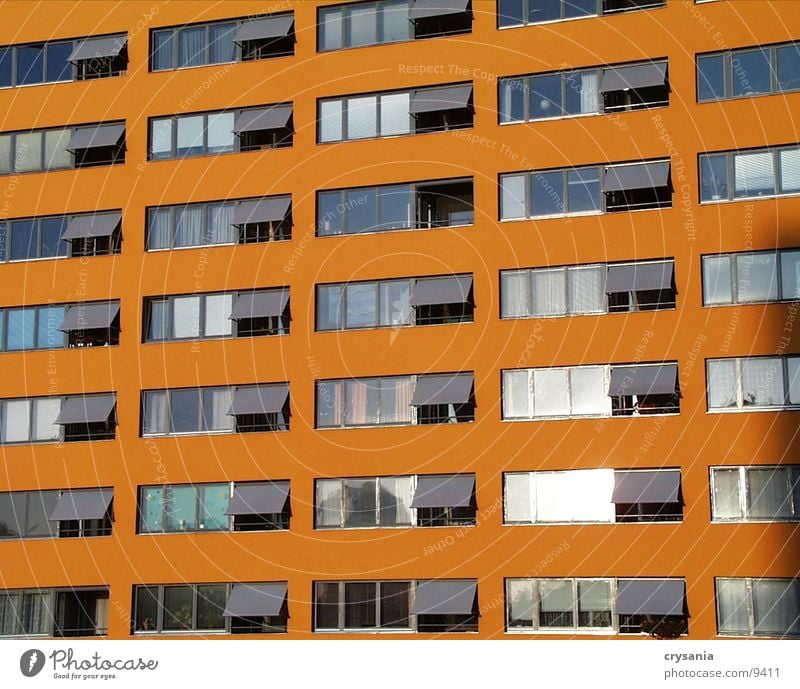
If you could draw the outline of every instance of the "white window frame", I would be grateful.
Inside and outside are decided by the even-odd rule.
[[[788,370],[788,363],[790,359],[800,359],[800,355],[777,355],[769,355],[745,357],[727,357],[706,359],[706,387],[707,413],[734,413],[763,412],[800,409],[800,403],[789,404],[790,382]],[[747,406],[743,404],[744,395],[742,371],[743,362],[756,359],[780,359],[782,363],[781,371],[784,394],[784,403],[780,405],[760,406]],[[727,361],[733,362],[735,367],[735,382],[737,401],[737,407],[710,407],[710,383],[709,366],[710,362],[725,362]]]

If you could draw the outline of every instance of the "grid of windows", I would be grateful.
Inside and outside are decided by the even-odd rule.
[[[706,361],[708,410],[713,412],[762,410],[795,408],[800,406],[800,356],[759,356],[724,359],[710,359]]]

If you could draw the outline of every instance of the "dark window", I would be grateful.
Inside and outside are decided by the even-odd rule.
[[[73,41],[66,41],[64,42],[48,43],[46,48],[47,58],[47,67],[46,82],[70,81],[73,77],[73,66],[68,60],[73,48]]]
[[[17,48],[16,52],[17,56],[17,76],[16,81],[17,85],[38,84],[44,81],[44,44],[22,46]]]
[[[453,526],[474,525],[476,522],[476,507],[474,504],[469,506],[459,507],[417,508],[417,525],[424,527]]]
[[[423,633],[460,632],[476,632],[478,629],[478,617],[476,613],[464,615],[430,615],[422,614],[417,616],[417,631]]]
[[[64,424],[64,442],[92,441],[101,440],[113,440],[115,436],[116,421],[113,417],[107,421],[99,422]]]
[[[59,591],[56,595],[55,627],[54,636],[61,637],[74,637],[103,635],[107,633],[107,612],[100,615],[100,611],[107,611],[107,604],[109,596],[108,590],[81,590]]]
[[[688,621],[684,615],[655,616],[649,615],[619,615],[619,630],[621,634],[636,634],[645,633],[664,638],[675,638],[688,632]]]
[[[474,398],[466,403],[458,404],[442,404],[420,405],[417,409],[417,424],[465,423],[474,421]]]
[[[0,87],[8,87],[12,85],[13,81],[13,48],[4,48],[0,50]]]
[[[677,392],[673,394],[659,394],[616,396],[612,397],[612,416],[620,416],[662,414],[679,414],[680,408],[679,396]]]

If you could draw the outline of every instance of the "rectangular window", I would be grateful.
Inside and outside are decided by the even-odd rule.
[[[724,305],[786,301],[795,301],[800,295],[800,251],[788,249],[768,252],[758,252],[703,256],[703,291],[704,305]]]
[[[711,468],[712,520],[731,522],[764,521],[793,521],[800,520],[800,467],[793,465],[753,465],[749,466]]]
[[[666,6],[666,0],[498,0],[498,25],[500,29],[550,22],[554,22],[617,13],[660,8]]]
[[[708,409],[715,412],[724,411],[739,411],[781,409],[790,409],[800,406],[800,357],[792,356],[777,357],[745,357],[726,359],[710,359],[706,362]]]
[[[229,501],[231,488],[230,483],[177,486],[142,487],[139,491],[139,533],[158,533],[200,531],[230,531],[229,518],[226,513]]]
[[[9,637],[17,636],[76,637],[103,636],[107,634],[108,620],[108,604],[109,592],[108,587],[95,588],[44,589],[28,590],[0,590],[0,636]]]
[[[715,579],[718,634],[722,636],[733,636],[795,638],[800,636],[800,579],[758,578],[729,578],[721,577]]]

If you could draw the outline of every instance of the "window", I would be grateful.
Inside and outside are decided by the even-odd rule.
[[[58,308],[54,314],[50,306],[46,312],[39,311],[38,337],[41,338],[44,333],[42,328],[47,326],[46,337],[48,342],[54,341],[55,337],[48,332],[53,327],[57,328],[61,344],[70,348],[87,347],[114,346],[119,344],[120,324],[120,302],[93,302],[91,303],[80,303]]]
[[[408,91],[358,95],[318,100],[318,143],[323,143],[423,133],[473,127],[472,84],[460,84],[449,86],[421,88]]]
[[[150,49],[150,71],[170,70],[190,67],[244,61],[259,60],[294,54],[294,13],[281,14],[228,20],[222,22],[190,24],[184,26],[151,30]]]
[[[103,636],[107,634],[108,603],[109,592],[107,587],[94,588],[45,589],[23,590],[0,590],[0,636],[6,637],[17,636],[74,637]]]
[[[603,632],[609,634],[636,634],[644,632],[660,638],[673,638],[688,633],[688,615],[685,598],[685,581],[675,579],[650,580],[644,579],[580,578],[543,578],[539,579],[506,579],[506,629],[510,632],[540,632],[544,633],[573,632]]]
[[[318,581],[314,583],[314,631],[321,632],[399,631],[424,633],[449,632],[475,632],[478,628],[477,585],[476,581],[436,580],[423,582],[405,581]],[[445,607],[457,612],[443,614],[441,608],[443,601],[448,601]]]
[[[783,466],[777,465],[752,465],[754,466],[711,467],[712,520],[732,522],[759,521],[793,521],[800,520],[800,466],[794,465]]]
[[[666,0],[498,0],[498,28],[505,28],[588,17],[623,12],[658,8],[666,6]]]
[[[699,159],[700,171],[701,203],[750,198],[763,198],[795,194],[800,192],[800,147],[794,146],[747,151],[727,152],[701,154]]]
[[[500,174],[501,205],[500,220],[537,218],[592,213],[628,211],[672,207],[669,161],[660,161],[567,169],[525,173]]]
[[[503,371],[502,403],[504,420],[563,418],[587,416],[622,416],[679,413],[679,394],[677,386],[677,364],[642,364],[634,366],[578,366],[563,368],[516,369]]]
[[[519,76],[500,79],[499,86],[500,122],[505,123],[634,110],[666,106],[669,102],[669,91],[666,60],[623,65]]]
[[[408,229],[427,229],[468,225],[474,223],[473,192],[473,180],[469,178],[461,180],[443,180],[405,184],[321,191],[317,193],[317,236],[381,232]]]
[[[147,238],[147,251],[231,244],[247,244],[290,239],[292,230],[291,201],[290,196],[275,196],[256,199],[248,199],[169,206],[152,207],[148,209]]]
[[[127,35],[121,35],[81,39],[59,40],[23,45],[0,47],[0,87],[9,87],[109,77],[124,74],[127,68]]]
[[[791,92],[800,89],[800,48],[796,42],[786,43],[744,48],[728,51],[697,55],[697,94],[699,102]]]
[[[472,373],[368,378],[316,381],[316,415],[318,428],[358,427],[442,423],[464,423],[473,421],[475,406]]]
[[[791,409],[800,405],[800,357],[795,356],[771,357],[762,356],[725,359],[711,359],[706,361],[708,407],[709,411],[743,411],[763,409]]]
[[[214,433],[232,433],[289,430],[289,391],[286,383],[268,385],[228,386],[145,391],[143,395],[142,426],[142,436]]]
[[[286,147],[291,147],[293,139],[292,105],[274,105],[233,111],[222,111],[150,118],[150,135],[148,156],[150,160],[158,160]]]
[[[107,395],[96,395],[83,397],[41,397],[0,400],[0,444],[12,444],[88,440],[99,440],[114,437],[113,396]],[[92,426],[89,430],[78,428],[80,421],[70,424],[64,414],[64,407],[69,399],[77,401],[79,407],[84,407],[83,414],[93,418],[98,414],[105,414],[101,427]],[[112,408],[107,410],[108,403],[112,403]],[[89,422],[83,421],[83,427]]]
[[[286,633],[288,616],[287,585],[284,581],[265,583],[231,584],[222,583],[167,585],[134,585],[132,630],[134,634],[186,633],[197,632],[238,634],[243,633]]]
[[[729,578],[721,577],[715,579],[718,634],[722,636],[755,636],[786,638],[800,636],[800,579],[760,578]]]
[[[724,305],[786,301],[793,301],[800,298],[800,251],[792,249],[784,250],[703,256],[703,297],[704,305]]]
[[[47,305],[16,308],[0,309],[0,352],[10,352],[40,349],[51,349],[62,348],[66,346],[65,334],[58,328],[63,321],[66,305]]]

